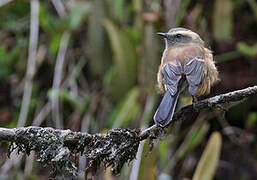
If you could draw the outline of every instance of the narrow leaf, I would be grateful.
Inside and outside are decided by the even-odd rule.
[[[204,123],[196,129],[195,130],[191,135],[190,139],[187,139],[187,140],[184,145],[183,145],[179,151],[178,155],[178,159],[180,159],[182,158],[189,152],[193,149],[202,141],[203,137],[205,137],[206,133],[207,133],[209,128],[208,123]]]
[[[219,132],[214,132],[211,136],[205,149],[198,164],[197,168],[193,177],[193,180],[209,180],[213,179],[216,167],[220,156],[221,148],[222,141],[221,136]]]
[[[233,5],[231,0],[225,0],[227,1],[220,0],[216,0],[215,3],[214,13],[213,18],[214,25],[213,26],[213,30],[215,39],[219,41],[229,39],[231,36],[232,31],[233,15]]]
[[[130,121],[134,119],[139,110],[140,107],[137,101],[137,100],[139,96],[139,89],[137,88],[135,88],[131,90],[123,100],[121,104],[118,107],[118,111],[115,117],[113,125],[113,128],[123,127],[127,125]]]
[[[121,97],[128,92],[128,90],[134,86],[136,81],[137,67],[137,55],[135,45],[131,39],[128,32],[124,30],[118,28],[113,22],[109,20],[105,20],[104,24],[109,36],[114,56],[114,69],[116,73],[116,77],[113,81],[113,94],[116,98],[120,98]]]

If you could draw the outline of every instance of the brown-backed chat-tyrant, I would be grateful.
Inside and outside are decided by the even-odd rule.
[[[165,41],[165,49],[163,53],[157,77],[158,85],[160,89],[164,94],[160,104],[154,116],[155,123],[163,127],[167,126],[171,122],[178,98],[181,89],[184,82],[188,82],[188,91],[192,96],[194,102],[194,97],[209,93],[211,85],[213,85],[218,79],[218,72],[215,66],[212,53],[209,49],[205,47],[204,42],[197,33],[193,32],[190,30],[183,28],[174,28],[165,33],[156,33],[163,37]]]

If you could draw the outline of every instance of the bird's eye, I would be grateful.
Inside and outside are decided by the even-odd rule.
[[[177,34],[176,37],[177,38],[181,38],[183,36],[181,34]]]

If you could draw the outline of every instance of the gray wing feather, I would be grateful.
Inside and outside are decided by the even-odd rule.
[[[177,93],[178,89],[178,83],[182,76],[182,68],[180,62],[176,60],[172,61],[174,62],[175,66],[171,64],[168,64],[164,66],[162,73],[163,73],[164,81],[165,86],[171,95],[173,96]]]
[[[189,92],[191,95],[195,95],[198,89],[198,85],[189,85]]]
[[[204,67],[205,69],[205,63],[203,62],[203,58],[199,57],[195,57],[191,58],[187,58],[185,61],[184,70],[184,72],[186,75],[187,80],[189,85],[189,91],[191,95],[195,95],[198,89],[198,85],[201,83]],[[198,58],[199,60],[196,59]],[[192,61],[191,63],[189,62]]]

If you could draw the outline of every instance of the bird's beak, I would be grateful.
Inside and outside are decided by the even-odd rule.
[[[167,38],[168,34],[167,36],[167,33],[159,32],[156,34],[164,38]]]

